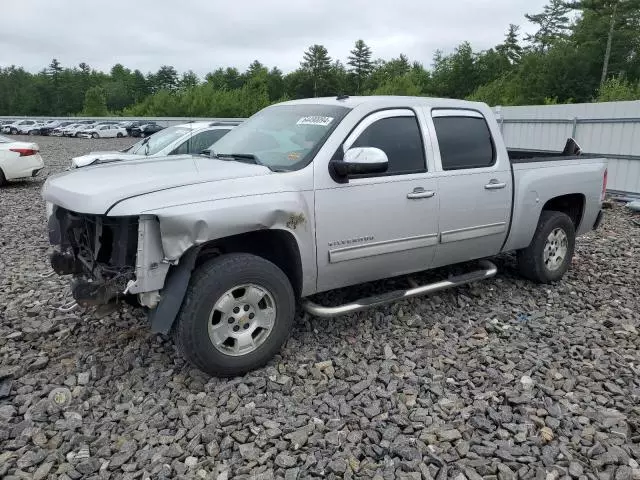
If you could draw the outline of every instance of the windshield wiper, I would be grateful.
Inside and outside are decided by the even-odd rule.
[[[244,163],[251,163],[259,165],[263,165],[254,154],[240,153],[217,153],[214,157],[221,159],[227,158],[231,158],[235,160],[243,161],[248,160],[249,162]]]

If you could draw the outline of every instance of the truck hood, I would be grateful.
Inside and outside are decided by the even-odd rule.
[[[105,151],[103,152],[92,152],[88,154],[72,158],[72,164],[75,168],[79,168],[87,166],[97,161],[104,162],[122,161],[129,160],[134,160],[148,157],[142,155],[132,154],[116,151]]]
[[[162,190],[201,183],[212,182],[244,177],[267,175],[273,173],[267,167],[233,161],[221,160],[199,156],[185,155],[168,157],[152,158],[146,157],[141,160],[106,164],[68,171],[48,177],[43,187],[42,194],[45,201],[76,212],[103,215],[115,204],[124,199]]]

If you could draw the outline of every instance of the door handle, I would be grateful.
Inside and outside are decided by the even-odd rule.
[[[503,182],[499,182],[498,180],[494,179],[493,179],[488,183],[490,184],[486,184],[484,188],[488,190],[494,190],[506,188],[507,184]]]
[[[407,194],[407,198],[410,199],[419,199],[430,198],[436,195],[434,191],[429,191],[425,190],[421,187],[417,187],[411,192]]]

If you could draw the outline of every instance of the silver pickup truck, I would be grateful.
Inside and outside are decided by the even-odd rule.
[[[495,276],[497,267],[488,259],[503,252],[516,252],[521,275],[543,284],[560,280],[571,264],[576,237],[599,227],[607,177],[607,160],[581,155],[579,146],[570,138],[563,152],[507,151],[494,115],[487,104],[454,100],[406,97],[338,97],[283,102],[263,109],[212,145],[209,153],[127,161],[88,167],[50,177],[44,185],[53,270],[61,275],[71,275],[74,300],[84,306],[108,303],[123,298],[148,310],[151,330],[172,335],[183,355],[198,368],[217,376],[239,375],[265,364],[278,352],[292,328],[298,304],[312,315],[335,316]],[[320,305],[309,298],[318,292],[470,261],[469,272],[440,281],[336,306]]]

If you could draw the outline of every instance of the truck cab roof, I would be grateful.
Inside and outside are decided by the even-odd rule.
[[[279,105],[292,105],[311,104],[340,106],[344,106],[352,109],[361,106],[379,107],[382,108],[393,106],[418,106],[422,107],[426,106],[440,108],[470,108],[475,109],[484,108],[488,108],[486,103],[444,98],[432,97],[406,96],[384,95],[374,95],[370,96],[354,96],[322,97],[288,101],[280,103]]]

